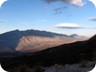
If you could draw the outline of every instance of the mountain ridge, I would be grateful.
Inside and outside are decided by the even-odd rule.
[[[19,50],[22,51],[26,51],[27,50],[28,52],[28,48],[26,47],[29,47],[29,52],[31,50],[32,52],[32,47],[35,52],[35,50],[38,51],[36,50],[38,46],[39,51],[41,47],[42,49],[40,50],[55,46],[63,44],[70,43],[77,41],[77,40],[69,36],[64,34],[60,34],[46,31],[42,31],[36,30],[30,29],[32,30],[28,30],[22,31],[16,30],[8,32],[1,34],[0,35],[0,47],[13,49],[11,50],[16,51],[16,50],[19,51]],[[27,43],[26,41],[27,39]],[[31,43],[28,43],[29,42]],[[21,46],[22,45],[24,46]]]

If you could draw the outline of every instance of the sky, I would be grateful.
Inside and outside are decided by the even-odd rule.
[[[41,30],[49,31],[59,33],[70,35],[72,34],[76,34],[85,36],[89,37],[95,35],[96,33],[96,8],[94,4],[88,0],[6,0],[8,1],[4,2],[0,8],[0,34],[2,34],[2,33],[18,29],[21,30],[26,30],[30,29]]]

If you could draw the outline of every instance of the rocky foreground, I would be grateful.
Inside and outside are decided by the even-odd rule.
[[[25,65],[20,65],[22,66],[16,67],[16,68],[9,71],[10,72],[88,72],[92,70],[95,66],[96,61],[91,61],[93,62],[84,62],[77,64],[73,64],[69,65],[71,64],[61,65],[55,64],[55,65],[48,67],[39,66],[39,65],[32,68]]]
[[[45,72],[86,72],[91,71],[94,67],[95,62],[94,64],[94,62],[90,62],[88,63],[84,66],[81,64],[76,64],[70,65],[66,64],[65,66],[60,65],[56,65],[49,67],[45,68]]]

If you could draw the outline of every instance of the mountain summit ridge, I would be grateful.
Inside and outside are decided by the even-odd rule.
[[[36,30],[30,29],[32,30],[28,30],[22,31],[16,30],[8,32],[1,34],[0,35],[0,47],[7,48],[9,48],[13,50],[14,51],[33,51],[31,52],[40,50],[56,46],[63,44],[65,44],[74,42],[78,41],[76,39],[64,34],[60,34],[46,31],[42,31]]]

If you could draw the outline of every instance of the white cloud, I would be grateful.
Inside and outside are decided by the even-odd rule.
[[[92,27],[90,27],[80,26],[79,24],[71,23],[60,23],[62,24],[58,24],[54,27],[58,28],[69,29],[96,29],[96,28]]]
[[[83,6],[84,4],[85,3],[81,0],[66,0],[66,2],[67,2],[74,5],[79,6]]]
[[[83,6],[84,4],[83,0],[43,0],[46,1],[48,3],[55,2],[59,1],[69,3],[76,6]]]
[[[54,27],[59,28],[63,28],[72,29],[81,28],[85,28],[78,25],[80,24],[70,23],[60,23],[62,24],[58,24]]]

